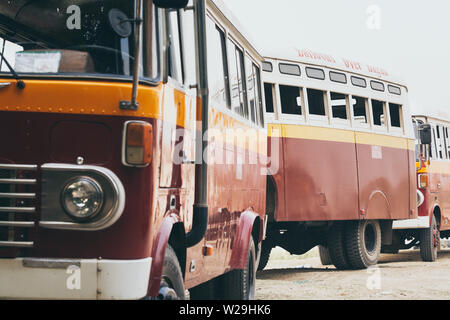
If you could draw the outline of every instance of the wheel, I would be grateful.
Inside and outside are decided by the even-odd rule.
[[[260,257],[257,270],[259,271],[264,269],[267,265],[268,261],[269,261],[271,252],[273,248],[272,242],[269,240],[265,240],[263,241],[262,241]]]
[[[321,245],[319,245],[319,252],[320,258],[322,265],[326,266],[328,265],[332,265],[333,263],[330,256],[328,248],[325,247]]]
[[[184,282],[182,274],[180,265],[177,257],[174,251],[169,244],[166,249],[165,256],[162,273],[160,288],[157,300],[185,300],[185,291]]]
[[[424,229],[419,230],[420,252],[423,261],[430,262],[436,261],[439,247],[440,247],[440,232],[434,214],[432,218],[432,223],[430,228]]]
[[[256,269],[256,258],[255,245],[252,237],[251,236],[249,247],[246,266],[244,270],[235,270],[231,271],[224,275],[222,279],[223,291],[223,299],[228,300],[253,300],[255,295]]]
[[[377,264],[381,251],[381,229],[378,221],[374,220],[362,220],[360,221],[351,221],[347,223],[345,234],[345,245],[349,264],[354,269],[364,269]]]
[[[328,234],[327,241],[327,245],[330,258],[332,263],[337,269],[342,270],[346,270],[350,268],[346,253],[344,242],[344,235],[345,227],[344,229],[345,224],[342,222],[335,222],[332,226]]]

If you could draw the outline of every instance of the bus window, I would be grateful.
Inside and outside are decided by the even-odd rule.
[[[269,83],[264,83],[264,91],[266,103],[266,112],[269,113],[274,113],[274,97],[273,93],[274,85]]]
[[[398,87],[390,85],[388,85],[388,89],[391,94],[401,95],[401,89]]]
[[[309,78],[311,78],[321,80],[325,80],[325,73],[322,69],[314,68],[307,67],[306,69],[306,73]]]
[[[450,157],[448,153],[448,148],[449,144],[448,137],[448,129],[447,127],[443,127],[443,132],[444,148],[444,153],[446,158],[450,159]]]
[[[259,120],[259,125],[264,128],[264,114],[262,97],[261,82],[261,73],[259,67],[257,66],[253,63],[253,72],[255,79],[255,98],[257,102],[256,107],[257,113],[257,117]]]
[[[301,88],[292,86],[281,85],[279,86],[282,112],[283,114],[296,115],[302,115],[302,100],[301,96],[302,90]]]
[[[299,76],[301,75],[300,67],[297,65],[280,63],[279,65],[279,69],[280,73],[288,75]]]
[[[338,93],[332,92],[330,94],[331,99],[332,115],[333,118],[348,120],[347,111],[347,95]]]
[[[353,106],[354,121],[358,124],[368,124],[367,109],[367,99],[361,97],[353,96],[352,102]]]
[[[271,62],[263,62],[262,67],[263,71],[268,72],[273,72],[273,66]]]
[[[384,104],[383,102],[376,100],[372,100],[372,106],[373,124],[376,126],[385,126]]]
[[[253,123],[256,123],[257,117],[256,112],[255,89],[255,78],[253,72],[253,67],[251,59],[246,55],[245,60],[245,72],[247,80],[247,89],[248,105],[250,113],[250,118]]]
[[[309,106],[309,114],[312,115],[326,116],[324,97],[324,92],[319,90],[311,89],[307,89],[308,102]]]
[[[401,106],[397,104],[389,103],[389,109],[390,117],[391,127],[400,128],[402,127],[401,118]]]
[[[194,85],[197,83],[196,76],[196,65],[197,67],[196,58],[195,41],[194,18],[194,14],[192,10],[181,10],[182,40],[183,63],[184,71],[184,83],[189,86],[190,85]],[[190,2],[191,5],[192,0]]]
[[[15,62],[15,57],[16,53],[24,50],[24,48],[16,44],[6,40],[0,38],[0,49],[6,60],[13,66],[14,66]],[[3,59],[0,58],[0,72],[5,72],[9,71],[8,67],[7,67],[6,63],[3,63]]]
[[[385,87],[383,83],[376,81],[371,81],[371,88],[374,90],[383,92],[385,91]]]
[[[248,112],[244,89],[245,82],[243,78],[243,53],[229,38],[228,43],[228,54],[230,70],[231,99],[232,109],[237,113],[248,118]]]
[[[180,36],[180,32],[178,15],[178,11],[172,11],[169,13],[170,29],[169,33],[171,41],[169,59],[169,76],[176,80],[180,83],[183,83],[182,61]]]
[[[224,58],[225,39],[224,34],[208,16],[207,23],[208,55],[208,83],[212,102],[218,106],[227,107],[227,100],[228,90],[226,84],[227,75],[224,62]]]
[[[347,84],[347,78],[345,74],[337,72],[331,71],[329,73],[330,80],[334,82],[345,84]]]
[[[437,155],[439,159],[445,159],[446,157],[444,153],[443,154],[442,129],[441,131],[442,127],[440,126],[436,126],[436,137]]]
[[[367,87],[366,80],[363,78],[352,76],[351,79],[352,84],[355,86],[366,88]]]
[[[433,139],[432,146],[432,158],[436,159],[438,158],[437,153],[437,144],[436,133],[436,129],[433,125],[432,132],[432,141]]]

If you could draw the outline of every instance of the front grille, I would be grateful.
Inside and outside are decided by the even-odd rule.
[[[37,204],[37,166],[31,165],[22,165],[0,164],[0,248],[29,248],[34,246],[34,242],[30,239],[35,223],[35,216]]]

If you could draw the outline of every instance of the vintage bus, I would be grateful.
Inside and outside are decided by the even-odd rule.
[[[416,156],[417,178],[418,208],[418,218],[394,222],[394,240],[392,245],[384,248],[386,253],[396,253],[402,249],[408,249],[418,246],[423,260],[431,262],[437,259],[441,238],[448,238],[450,234],[450,186],[448,182],[448,175],[450,171],[450,140],[449,136],[450,124],[449,118],[446,114],[438,115],[430,114],[426,115],[414,115],[412,119],[416,134]]]
[[[0,5],[1,70],[0,85],[0,298],[79,299],[131,299],[154,298],[171,300],[189,298],[252,299],[255,291],[256,258],[264,232],[267,142],[261,74],[262,58],[220,0],[152,0],[55,1],[3,1]],[[226,152],[226,162],[219,159]]]
[[[392,225],[394,220],[417,218],[414,145],[414,133],[408,106],[408,94],[406,86],[388,74],[386,70],[357,62],[307,50],[293,49],[281,54],[267,55],[263,66],[263,77],[266,102],[266,120],[268,124],[269,156],[274,161],[274,153],[280,155],[278,170],[268,177],[266,206],[268,218],[267,237],[263,243],[259,269],[263,269],[274,246],[280,246],[292,254],[302,254],[320,244],[323,257],[328,257],[338,269],[362,269],[377,263],[382,246],[392,244]]]

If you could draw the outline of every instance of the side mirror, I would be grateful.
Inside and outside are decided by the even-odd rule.
[[[429,124],[422,124],[419,126],[420,140],[421,144],[426,145],[431,145],[432,141],[431,129],[431,125]]]
[[[153,0],[153,3],[156,7],[165,9],[169,8],[174,9],[181,9],[186,7],[189,1],[190,0]]]

